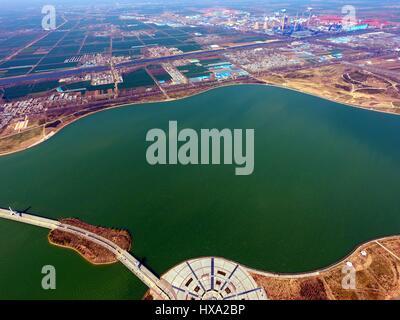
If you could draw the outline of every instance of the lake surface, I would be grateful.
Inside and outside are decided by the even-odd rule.
[[[186,259],[209,255],[222,256],[252,267],[270,271],[289,272],[307,271],[326,266],[344,257],[359,243],[378,237],[400,233],[400,117],[352,108],[307,95],[278,88],[247,85],[221,88],[179,101],[131,106],[101,112],[73,123],[45,143],[20,153],[0,158],[0,207],[11,207],[53,218],[76,217],[93,224],[128,229],[133,237],[133,253],[159,274]],[[140,299],[146,290],[143,284],[120,264],[97,267],[91,265],[74,252],[48,245],[46,229],[0,220],[0,298],[103,298]],[[169,120],[177,120],[179,128],[255,128],[255,170],[251,176],[235,176],[235,165],[151,166],[146,163],[146,132],[153,128],[167,129]],[[57,272],[57,289],[52,291],[41,290],[41,268],[45,265],[55,265]]]

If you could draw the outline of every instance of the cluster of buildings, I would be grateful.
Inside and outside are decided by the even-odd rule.
[[[80,93],[62,93],[60,94],[53,94],[49,96],[43,96],[31,98],[17,100],[10,102],[4,103],[0,105],[0,130],[5,129],[13,119],[24,118],[25,123],[27,123],[28,116],[36,115],[41,114],[51,108],[58,108],[71,103],[76,104],[82,103],[82,99]]]
[[[203,62],[197,59],[193,59],[189,60],[182,60],[175,64],[182,70],[175,70],[180,73],[181,77],[186,78],[186,82],[194,83],[198,83],[206,81],[220,81],[230,79],[236,79],[240,77],[245,77],[249,75],[248,72],[238,67],[232,63],[228,61],[216,61],[213,63],[207,63],[203,64]],[[198,70],[193,72],[193,68]]]
[[[171,76],[171,84],[174,85],[187,84],[188,82],[187,78],[178,70],[170,63],[166,63],[162,64],[162,66],[167,73]]]
[[[33,114],[37,114],[41,113],[45,111],[45,107],[42,101],[38,101],[34,98],[33,98],[5,103],[0,105],[0,132],[7,127],[13,119],[18,118],[24,117],[26,119],[20,123],[18,122],[16,126],[15,125],[15,130],[23,129],[27,126],[28,122],[27,116]]]
[[[81,56],[79,60],[83,67],[87,67],[99,65],[108,65],[112,63],[116,64],[128,61],[130,60],[130,57],[124,56],[112,56],[109,54],[103,54],[97,53],[99,54],[86,54],[82,56]]]
[[[110,63],[110,56],[105,55],[101,54],[91,54],[89,55],[85,55],[82,57],[80,62],[82,63],[83,67],[86,67],[100,65],[105,65]]]
[[[221,27],[236,30],[242,32],[249,32],[264,33],[272,35],[277,34],[298,37],[308,36],[322,32],[340,32],[345,31],[349,32],[366,29],[370,27],[375,28],[382,28],[392,25],[387,21],[383,21],[376,19],[359,20],[355,19],[351,21],[346,20],[346,15],[317,15],[310,6],[302,12],[291,13],[291,16],[286,9],[282,9],[269,14],[252,14],[246,11],[230,9],[206,9],[201,12],[191,15],[180,15],[173,13],[166,13],[157,17],[153,23],[165,24],[171,26],[178,26],[187,25],[198,26]]]
[[[236,78],[248,76],[249,74],[248,72],[239,68],[233,64],[229,62],[219,62],[213,64],[207,65],[207,68],[210,73],[209,75],[199,76],[200,77],[195,77],[188,79],[192,82],[200,82],[206,80],[215,80],[220,81],[230,79],[236,79]]]
[[[6,103],[2,105],[4,114],[10,115],[15,118],[18,117],[27,115],[34,114],[42,113],[45,109],[44,103],[43,99],[31,98],[25,99]]]
[[[82,56],[74,56],[69,58],[68,57],[65,61],[64,59],[64,63],[71,63],[80,62],[82,60]]]
[[[328,41],[337,44],[345,44],[351,47],[367,47],[373,49],[381,49],[392,50],[396,51],[396,49],[400,48],[400,36],[386,32],[382,31],[377,31],[364,34],[356,35],[349,35],[329,38]]]
[[[121,83],[123,82],[123,78],[115,69],[112,71],[108,71],[95,73],[90,75],[91,85],[96,86],[101,85],[105,85],[115,83]]]
[[[73,76],[66,78],[59,79],[60,85],[90,81],[91,86],[99,86],[112,84],[119,83],[123,83],[123,78],[121,74],[115,69],[111,70],[102,72],[90,73],[86,73],[81,75]],[[64,92],[60,87],[57,92]],[[78,89],[74,91],[79,91]],[[73,91],[75,90],[70,90]]]
[[[143,51],[145,56],[148,57],[155,58],[167,56],[182,54],[184,52],[176,48],[172,47],[169,48],[164,46],[147,46]]]
[[[6,128],[13,118],[14,117],[10,114],[5,113],[0,107],[0,132],[4,129]]]
[[[312,9],[311,8],[300,16],[290,18],[287,14],[285,9],[283,9],[270,15],[255,15],[245,11],[230,9],[216,9],[218,10],[212,9],[207,9],[200,13],[191,15],[183,16],[171,13],[158,17],[162,22],[168,25],[188,25],[218,27],[228,28],[244,32],[264,32],[271,33],[278,32],[278,33],[299,31],[303,29],[309,24],[312,17],[311,13]]]
[[[294,56],[284,54],[264,48],[258,48],[254,49],[244,50],[227,53],[224,55],[230,60],[237,64],[240,64],[243,68],[252,73],[257,73],[270,70],[297,65],[301,63],[301,60],[300,60]]]

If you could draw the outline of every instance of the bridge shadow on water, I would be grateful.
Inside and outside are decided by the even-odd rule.
[[[150,271],[157,277],[160,278],[160,274],[154,270],[154,269],[150,267],[147,257],[141,257],[135,256],[131,251],[130,254],[134,256],[140,263],[140,266],[144,266]]]
[[[18,212],[23,213],[27,213],[28,214],[30,209],[33,207],[29,206],[27,208],[21,211]]]

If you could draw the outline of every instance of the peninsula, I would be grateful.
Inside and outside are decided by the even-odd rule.
[[[93,264],[108,264],[117,262],[118,260],[113,253],[96,243],[86,239],[76,234],[70,233],[57,228],[50,231],[48,238],[49,242],[54,245],[66,248],[69,248],[77,252],[89,262]],[[86,230],[103,237],[111,241],[123,249],[129,251],[131,248],[131,238],[129,233],[124,230],[118,230],[94,226],[73,218],[60,219],[60,223],[71,226],[77,227]]]
[[[400,236],[387,237],[370,241],[359,246],[348,256],[341,261],[329,267],[311,272],[299,274],[280,274],[257,270],[220,257],[203,257],[185,261],[169,270],[159,278],[120,246],[130,246],[130,239],[127,231],[119,231],[91,226],[76,219],[64,219],[56,221],[28,214],[0,209],[0,218],[6,219],[52,229],[48,239],[64,246],[76,249],[87,259],[95,264],[116,262],[109,257],[114,256],[125,265],[149,287],[149,291],[144,295],[145,300],[161,299],[196,300],[240,300],[245,299],[258,300],[384,300],[400,298]],[[351,267],[354,271],[354,287],[344,287],[344,267]],[[127,259],[136,262],[128,263]]]

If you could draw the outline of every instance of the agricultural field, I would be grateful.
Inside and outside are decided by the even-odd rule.
[[[65,85],[59,88],[63,91],[78,91],[82,93],[86,92],[87,91],[105,91],[114,88],[114,84],[94,85],[91,84],[90,81],[80,81],[82,82],[78,82]]]
[[[210,74],[209,70],[204,66],[200,64],[198,64],[191,63],[183,66],[178,66],[177,69],[188,78],[192,78],[205,76],[209,76]]]
[[[51,31],[45,31],[40,28],[40,24],[36,17],[32,19],[37,23],[34,27],[25,21],[21,21],[21,27],[27,24],[33,28],[28,31],[7,35],[0,36],[0,78],[12,77],[90,66],[103,65],[108,65],[112,55],[117,61],[136,60],[152,56],[148,54],[147,49],[155,47],[166,52],[171,49],[174,54],[181,52],[186,53],[208,49],[215,43],[224,47],[234,44],[239,44],[254,41],[264,41],[271,37],[264,35],[251,35],[241,34],[228,29],[193,26],[177,25],[140,19],[134,16],[126,16],[115,13],[101,15],[91,14],[82,16],[76,12],[64,16],[58,23],[58,29]],[[207,71],[192,67],[188,69],[189,77],[207,75]],[[164,79],[160,77],[160,81],[168,81],[168,76]]]
[[[10,100],[23,97],[29,95],[42,92],[50,91],[55,89],[59,85],[58,81],[47,81],[43,82],[23,85],[21,85],[15,86],[3,89],[3,99],[8,100]]]
[[[196,42],[193,35],[196,31],[185,28],[177,28],[164,25],[158,25],[133,19],[123,19],[118,16],[105,16],[100,19],[91,17],[86,17],[82,19],[71,18],[71,20],[64,21],[56,30],[48,32],[41,30],[0,38],[0,78],[18,76],[30,73],[39,73],[79,67],[84,64],[81,60],[85,57],[85,61],[90,60],[90,56],[101,55],[105,58],[96,60],[91,64],[106,64],[106,57],[126,57],[130,59],[139,59],[143,57],[143,49],[154,46],[160,46],[168,48],[176,48],[183,52],[202,50],[202,45]]]
[[[166,72],[164,68],[160,65],[151,65],[147,67],[148,72],[150,72],[153,77],[160,83],[164,83],[169,82],[172,78],[168,72]]]
[[[121,89],[131,89],[139,87],[149,87],[154,85],[155,84],[153,80],[143,67],[139,69],[134,71],[123,75],[123,83],[122,83],[117,86]]]

